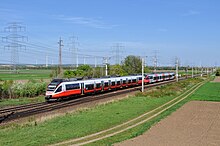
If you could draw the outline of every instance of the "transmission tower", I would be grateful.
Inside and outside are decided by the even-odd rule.
[[[60,36],[60,39],[58,43],[59,45],[59,73],[61,73],[62,61],[62,48],[64,45],[63,46],[63,41]]]
[[[76,46],[80,43],[77,42],[78,38],[79,37],[77,37],[73,35],[73,36],[70,37],[70,42],[71,40],[70,45],[70,49],[72,57],[71,56],[72,61],[72,65],[71,63],[72,68],[77,67],[78,67],[78,55],[77,51],[78,53],[78,48]]]
[[[11,64],[13,67],[13,71],[16,72],[17,66],[18,63],[19,65],[19,49],[25,48],[26,50],[26,46],[21,43],[25,43],[27,41],[27,37],[19,34],[19,33],[24,32],[26,31],[26,27],[22,26],[20,23],[14,22],[13,23],[9,23],[7,27],[5,27],[4,31],[7,33],[11,33],[5,37],[3,37],[3,41],[5,41],[10,44],[3,47],[10,49],[11,51]]]
[[[116,43],[113,47],[113,48],[115,52],[115,62],[116,64],[120,64],[120,53],[122,48],[124,48],[123,44],[122,46],[121,43]]]
[[[157,64],[158,64],[157,51],[154,52],[155,55],[153,57],[154,71],[155,74],[156,72]]]

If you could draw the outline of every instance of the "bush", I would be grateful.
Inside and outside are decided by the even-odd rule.
[[[46,90],[47,83],[45,82],[30,81],[26,83],[23,84],[19,83],[14,83],[11,81],[6,81],[2,84],[0,84],[0,92],[1,98],[11,98],[28,97],[33,97],[38,96],[44,94],[45,94]]]
[[[216,76],[220,76],[220,72],[218,70],[216,73]]]

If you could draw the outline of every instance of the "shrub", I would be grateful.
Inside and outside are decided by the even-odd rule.
[[[10,98],[27,97],[34,97],[40,95],[45,94],[46,90],[47,83],[45,82],[30,81],[26,83],[23,84],[19,83],[14,83],[10,81],[6,81],[2,84],[0,84],[0,92],[1,98]]]
[[[220,76],[220,72],[218,70],[216,73],[216,76]]]

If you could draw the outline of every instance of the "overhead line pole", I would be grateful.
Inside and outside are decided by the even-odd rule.
[[[178,83],[178,65],[179,63],[178,58],[176,58],[176,80]]]
[[[142,58],[142,92],[144,92],[144,58]]]
[[[111,58],[107,57],[103,57],[104,62],[105,66],[105,73],[106,77],[108,74],[108,70],[107,66],[108,64],[108,60]]]

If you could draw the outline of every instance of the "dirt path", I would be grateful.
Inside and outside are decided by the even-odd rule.
[[[186,104],[171,115],[154,126],[146,133],[138,137],[123,142],[115,145],[116,146],[148,146],[146,145],[153,146],[187,146],[198,146],[196,145],[203,146],[212,145],[216,146],[220,145],[220,102],[209,102],[193,101]]]
[[[211,82],[220,82],[220,77],[215,77],[215,79]]]

